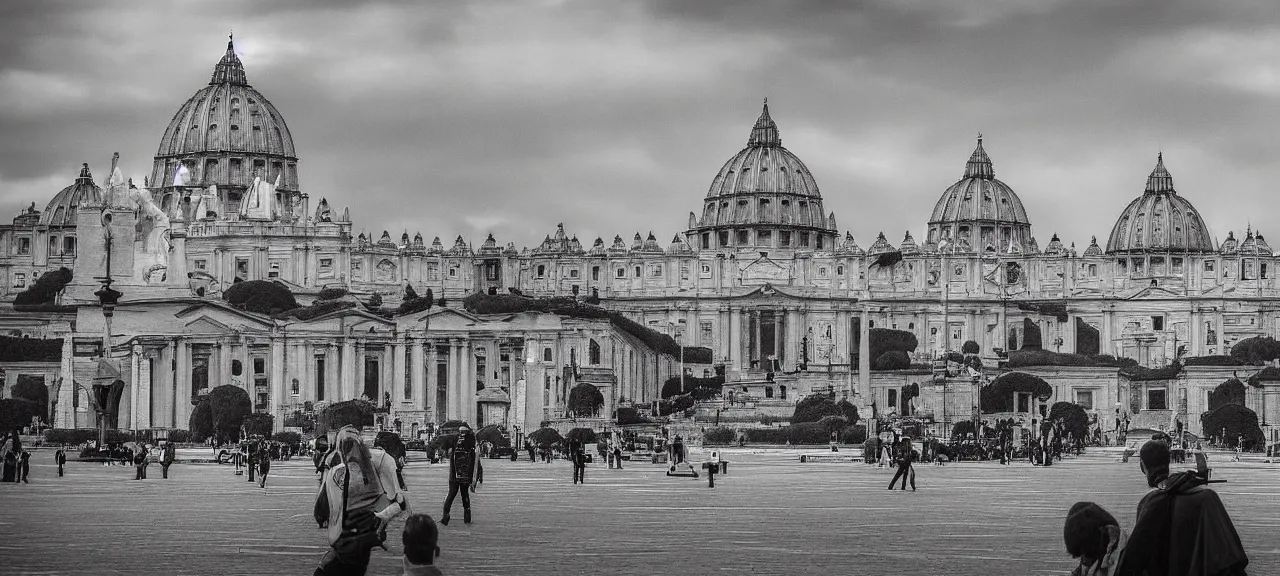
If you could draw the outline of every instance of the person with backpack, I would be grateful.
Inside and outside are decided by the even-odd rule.
[[[323,518],[330,547],[314,572],[314,576],[330,576],[365,575],[373,548],[384,547],[387,525],[397,516],[408,509],[407,496],[397,488],[394,462],[383,451],[372,452],[364,443],[358,430],[351,425],[338,430],[334,444],[336,448],[334,461],[324,475],[315,506],[317,520]]]
[[[450,513],[455,497],[461,494],[464,511],[464,522],[470,524],[472,519],[470,493],[476,491],[476,484],[483,482],[483,472],[476,446],[476,438],[470,427],[464,424],[459,428],[457,441],[451,453],[449,463],[449,491],[443,507],[443,514],[439,523],[448,526],[450,519]]]
[[[584,447],[582,441],[576,437],[569,442],[569,455],[573,468],[573,484],[585,483],[585,464],[586,456]]]

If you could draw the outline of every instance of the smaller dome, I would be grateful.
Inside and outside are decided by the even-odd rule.
[[[1190,202],[1176,193],[1171,176],[1163,163],[1162,154],[1158,154],[1157,164],[1149,176],[1144,193],[1128,205],[1121,213],[1110,236],[1107,247],[1107,253],[1152,251],[1163,252],[1211,253],[1216,251],[1211,234],[1198,212]]]
[[[45,210],[40,216],[39,224],[50,226],[76,226],[76,210],[80,204],[86,201],[96,202],[101,199],[102,191],[100,187],[94,183],[87,163],[84,163],[79,176],[73,184],[63,189],[50,201]]]

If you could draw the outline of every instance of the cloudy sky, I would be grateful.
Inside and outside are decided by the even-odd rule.
[[[148,2],[64,2],[31,0],[0,6],[0,217],[6,220],[32,202],[42,207],[89,162],[99,181],[117,150],[126,174],[140,181],[174,112],[207,81],[232,29],[250,82],[282,111],[297,145],[303,191],[351,209],[357,229],[481,240],[492,231],[502,243],[536,244],[560,222],[584,242],[653,231],[664,244],[699,210],[713,175],[745,142],[766,95],[785,145],[809,166],[840,226],[866,247],[881,230],[896,244],[908,229],[919,238],[940,192],[960,177],[979,131],[1000,177],[1021,196],[1042,247],[1055,232],[1084,249],[1093,234],[1105,239],[1119,211],[1141,192],[1160,149],[1182,195],[1195,204],[1219,240],[1249,224],[1272,233],[1280,168],[1280,7],[1274,2],[992,0],[973,6],[947,0],[771,2],[559,0],[508,2],[183,1],[160,5]]]

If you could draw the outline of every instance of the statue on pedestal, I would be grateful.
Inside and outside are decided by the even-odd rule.
[[[139,216],[137,225],[138,233],[134,240],[135,252],[134,277],[148,283],[157,283],[163,280],[169,264],[170,238],[170,220],[167,214],[157,205],[148,189],[135,187],[130,181],[130,199],[136,204]]]
[[[280,183],[279,173],[273,184],[269,184],[259,175],[255,177],[253,183],[246,192],[244,199],[241,205],[240,214],[242,218],[252,220],[274,220],[277,216],[275,192]]]
[[[195,220],[215,219],[222,212],[216,185],[210,185],[205,192],[199,195],[194,216]]]

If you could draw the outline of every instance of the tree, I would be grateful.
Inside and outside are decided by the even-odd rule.
[[[980,392],[980,408],[982,413],[986,414],[1015,411],[1016,407],[1015,403],[1015,393],[1030,393],[1032,397],[1042,401],[1052,397],[1053,388],[1043,379],[1028,373],[1015,371],[1003,374],[995,379],[988,385],[983,387]]]
[[[647,415],[642,413],[634,407],[620,407],[616,410],[615,417],[616,423],[620,426],[632,424],[647,423],[652,421]]]
[[[894,350],[885,352],[876,358],[872,365],[873,370],[901,370],[910,368],[911,364],[910,359],[906,352]]]
[[[827,394],[817,393],[804,397],[797,403],[790,421],[793,424],[805,422],[817,422],[826,416],[843,416],[844,412]]]
[[[1243,405],[1237,404],[1225,404],[1215,410],[1202,414],[1201,419],[1203,429],[1205,435],[1219,438],[1221,442],[1233,448],[1237,446],[1242,436],[1244,444],[1243,448],[1247,450],[1258,449],[1265,442],[1265,438],[1259,425],[1256,413]]]
[[[1244,339],[1236,343],[1230,351],[1230,355],[1249,365],[1260,365],[1280,358],[1280,342],[1269,336],[1259,336]]]
[[[0,436],[7,432],[20,430],[22,427],[30,425],[32,417],[39,413],[39,406],[34,402],[21,398],[0,399]]]
[[[689,376],[685,376],[682,383],[680,375],[669,377],[664,383],[661,390],[661,398],[668,398],[688,392],[692,392],[700,399],[713,397],[720,394],[725,380],[723,375],[714,376],[710,378],[705,378]]]
[[[963,343],[962,348],[962,354],[976,354],[980,353],[980,347],[977,342],[972,340],[968,340]]]
[[[860,420],[860,415],[856,406],[846,399],[841,399],[836,405],[842,415],[847,421],[850,426],[857,424]]]
[[[57,270],[46,272],[39,277],[25,290],[16,294],[13,303],[15,307],[45,304],[52,304],[55,300],[57,294],[63,290],[73,277],[72,271],[65,266]]]
[[[192,437],[202,442],[207,439],[214,436],[212,412],[211,404],[207,395],[199,401],[193,409],[190,415],[188,425]]]
[[[1064,432],[1072,434],[1077,439],[1084,439],[1089,437],[1089,418],[1085,410],[1077,404],[1069,402],[1056,402],[1051,407],[1047,419],[1051,422],[1056,424],[1060,423]]]
[[[280,431],[282,432],[277,432],[271,437],[275,441],[287,445],[295,446],[301,444],[302,437],[299,433],[291,431]]]
[[[563,439],[559,432],[553,428],[545,427],[537,430],[529,434],[527,438],[528,442],[540,448],[548,448],[557,444],[563,441]]]
[[[595,432],[592,428],[584,427],[578,427],[569,431],[565,437],[566,442],[570,442],[576,440],[580,441],[584,446],[597,443],[597,436]]]
[[[49,391],[42,379],[31,377],[27,375],[18,375],[18,381],[11,390],[11,397],[25,399],[37,406],[37,415],[42,422],[49,423],[48,409],[49,405]]]
[[[476,433],[476,438],[478,445],[487,442],[491,444],[495,447],[507,447],[511,445],[511,441],[509,437],[501,426],[491,424],[481,428]]]
[[[886,352],[893,351],[908,353],[915,351],[918,345],[918,340],[912,332],[883,328],[870,328],[868,332],[869,358],[873,360],[877,359]]]
[[[325,432],[336,430],[348,425],[360,428],[373,425],[375,408],[373,404],[364,400],[355,399],[347,401],[335,403],[328,406],[322,411],[318,419],[317,426],[318,430]]]
[[[272,315],[299,307],[294,295],[282,284],[274,281],[262,280],[251,280],[234,283],[223,292],[223,299],[231,305],[254,313]]]
[[[961,438],[975,433],[975,423],[971,420],[962,420],[957,422],[953,425],[952,436],[954,438]]]
[[[411,284],[406,284],[404,293],[403,300],[410,300],[418,298],[418,294]]]
[[[1245,405],[1246,390],[1244,385],[1238,378],[1230,378],[1220,384],[1208,394],[1208,411],[1212,412],[1225,405],[1232,404]],[[1205,429],[1207,433],[1212,433],[1210,429]]]
[[[254,413],[245,417],[243,421],[243,426],[247,435],[252,436],[261,436],[268,439],[272,436],[274,423],[274,416],[270,414],[258,413]]]
[[[587,416],[594,415],[599,408],[603,405],[604,399],[603,395],[597,387],[588,383],[580,383],[571,389],[568,400],[568,408],[575,414],[582,416]]]
[[[238,387],[230,385],[222,385],[212,389],[208,395],[212,419],[213,434],[222,442],[234,442],[240,439],[240,429],[245,420],[252,412],[252,405],[248,393],[244,390]]]

